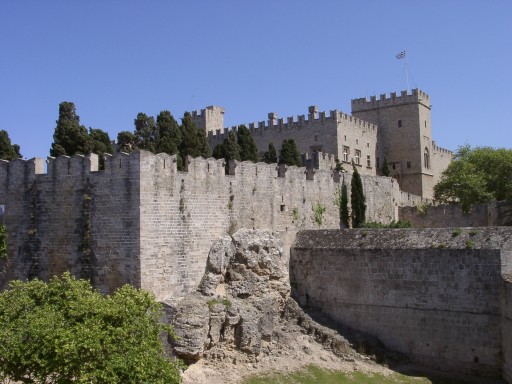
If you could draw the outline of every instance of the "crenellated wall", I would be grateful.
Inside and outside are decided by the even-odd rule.
[[[350,186],[351,174],[337,174],[330,169],[318,170],[261,163],[233,162],[226,176],[224,160],[206,159],[188,159],[186,172],[178,172],[174,156],[139,151],[129,155],[121,153],[106,157],[105,170],[98,170],[98,159],[96,155],[51,158],[47,159],[47,173],[43,173],[45,163],[40,159],[0,162],[0,198],[0,204],[5,210],[3,218],[8,230],[8,255],[0,280],[3,289],[8,281],[15,278],[48,277],[70,270],[79,277],[89,278],[101,291],[108,292],[126,283],[152,290],[160,300],[181,296],[195,287],[202,276],[208,251],[214,240],[241,227],[291,231],[308,228],[339,228],[339,212],[333,201],[343,181]],[[401,193],[393,178],[362,176],[367,203],[367,220],[386,222],[398,219],[397,206],[403,203]]]
[[[319,152],[330,153],[337,157],[349,167],[353,159],[359,169],[360,173],[366,175],[376,175],[376,161],[377,127],[373,124],[336,110],[330,111],[328,116],[325,112],[318,112],[317,106],[310,106],[308,116],[302,115],[294,117],[289,117],[285,120],[277,117],[275,112],[269,113],[267,122],[250,123],[248,127],[256,143],[260,153],[266,152],[271,141],[279,151],[283,139],[294,139],[300,152],[305,153]],[[230,129],[217,130],[209,130],[208,135],[211,148],[223,142],[230,130],[237,131],[237,126]],[[345,146],[348,151],[346,157],[342,153]]]
[[[451,229],[413,229],[397,230],[375,229],[299,231],[291,250],[290,277],[295,296],[301,304],[318,310],[341,324],[376,336],[389,348],[406,354],[415,362],[440,369],[477,375],[505,377],[511,383],[512,351],[512,290],[510,280],[512,269],[512,229],[503,227],[483,228],[468,228],[455,231]]]
[[[47,173],[43,174],[44,164],[43,159],[21,160],[0,163],[0,179],[5,181],[0,189],[0,204],[5,206],[4,220],[8,233],[8,256],[0,276],[0,287],[5,288],[9,280],[39,277],[45,279],[69,270],[77,276],[89,279],[104,292],[109,292],[126,283],[140,286],[139,234],[139,176],[138,155],[118,154],[105,160],[105,171],[98,171],[98,155],[48,158],[47,163]]]

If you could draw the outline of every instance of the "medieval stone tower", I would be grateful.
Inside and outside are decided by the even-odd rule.
[[[369,100],[365,98],[352,99],[352,115],[379,126],[378,137],[377,158],[381,168],[385,158],[388,163],[392,175],[399,183],[401,189],[423,197],[431,197],[433,193],[433,187],[437,181],[439,174],[444,170],[451,159],[451,152],[437,147],[432,140],[431,113],[430,97],[420,90],[414,89],[410,95],[407,91],[402,91],[400,97],[393,93],[388,97],[384,94],[378,99],[373,95]]]

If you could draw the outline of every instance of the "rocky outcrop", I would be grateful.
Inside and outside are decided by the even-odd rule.
[[[186,362],[193,362],[205,357],[223,360],[229,358],[236,360],[230,352],[243,352],[245,362],[257,361],[262,354],[268,356],[275,352],[286,353],[286,348],[295,342],[297,335],[305,334],[309,335],[326,349],[347,360],[352,361],[360,357],[347,339],[336,331],[319,324],[303,311],[290,295],[291,291],[288,274],[288,268],[284,257],[282,240],[270,231],[241,229],[231,237],[227,236],[215,242],[210,251],[204,276],[196,292],[190,294],[176,305],[172,321],[177,338],[173,343],[175,353]]]

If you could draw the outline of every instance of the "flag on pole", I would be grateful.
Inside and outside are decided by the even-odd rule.
[[[402,51],[398,54],[396,56],[397,59],[402,59],[406,57],[406,51],[404,51],[406,50]]]

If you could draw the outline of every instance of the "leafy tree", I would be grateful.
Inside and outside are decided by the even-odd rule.
[[[80,125],[80,121],[79,117],[76,113],[75,105],[71,102],[62,102],[59,106],[59,117],[56,122],[56,126],[53,137],[54,139],[50,151],[50,155],[54,157],[61,155],[66,155],[71,156],[78,153],[81,154],[85,154],[90,152],[89,143],[89,139],[87,130],[84,126]]]
[[[270,142],[268,146],[268,151],[264,153],[263,160],[266,163],[272,164],[273,163],[277,163],[277,153],[274,145],[273,142]]]
[[[11,144],[11,142],[8,133],[4,130],[0,130],[0,159],[5,160],[12,160],[17,159],[22,157],[20,153],[20,149],[19,145],[15,144]]]
[[[247,161],[258,162],[259,158],[258,149],[255,141],[248,128],[244,125],[240,125],[237,130],[237,134],[238,144],[240,148],[240,153],[241,161]]]
[[[158,134],[155,123],[154,118],[143,113],[138,113],[136,118],[134,121],[135,129],[134,134],[137,139],[139,149],[155,152],[157,140],[158,140]]]
[[[299,166],[299,167],[303,165],[301,160],[300,155],[295,142],[294,139],[284,139],[282,143],[281,150],[281,155],[279,161],[280,164],[292,165]]]
[[[384,162],[381,171],[383,176],[389,177],[391,173],[388,165],[387,160],[388,159],[384,158]]]
[[[352,163],[353,169],[353,173],[351,183],[351,197],[352,219],[352,226],[356,228],[360,227],[365,221],[365,215],[366,209],[365,198],[363,190],[362,181],[359,173],[354,163]]]
[[[117,138],[118,150],[122,152],[129,153],[130,153],[135,149],[137,148],[137,139],[136,135],[129,131],[122,131],[118,133]]]
[[[494,200],[512,200],[512,150],[503,148],[496,149],[489,147],[478,147],[472,148],[468,145],[459,147],[453,160],[443,173],[441,179],[434,188],[434,197],[441,202],[450,203],[459,202],[463,211],[468,212],[473,205]]]
[[[62,278],[55,277],[47,284],[36,279],[29,282],[16,281],[10,282],[10,289],[0,294],[0,379],[8,378],[24,383],[93,383],[97,384],[118,383],[179,383],[180,375],[177,366],[166,359],[159,337],[162,331],[172,334],[171,326],[160,324],[161,307],[150,293],[126,285],[109,296],[103,296],[91,287],[87,281],[77,280],[67,272]]]

